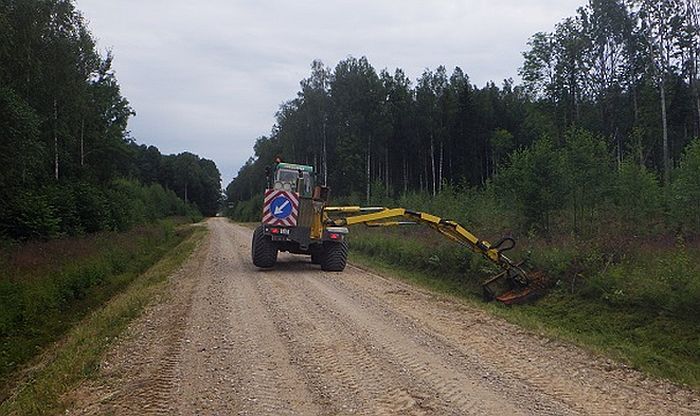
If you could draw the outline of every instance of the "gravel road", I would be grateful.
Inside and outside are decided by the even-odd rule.
[[[654,380],[612,361],[597,357],[573,346],[531,334],[471,306],[350,266],[342,273],[325,273],[305,257],[281,254],[278,266],[272,271],[258,271],[250,261],[251,230],[216,218],[207,222],[210,234],[185,266],[172,277],[167,294],[135,322],[103,359],[97,379],[81,386],[67,398],[74,406],[67,414],[298,415],[678,415],[700,415],[700,394],[662,381]]]

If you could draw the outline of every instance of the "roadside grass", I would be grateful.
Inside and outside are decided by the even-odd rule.
[[[13,335],[3,337],[3,351],[14,354],[15,363],[5,369],[3,399],[0,405],[0,414],[34,415],[56,413],[61,409],[60,396],[97,369],[102,353],[112,341],[143,308],[157,296],[168,275],[184,262],[206,231],[201,226],[175,228],[174,222],[157,224],[158,231],[140,231],[137,236],[132,234],[97,237],[112,241],[97,249],[87,258],[55,260],[62,265],[56,274],[34,276],[20,292],[24,298],[39,297],[38,303],[45,298],[56,303],[50,308],[22,309],[26,315],[34,313],[32,321],[21,320],[15,323]],[[103,276],[95,282],[79,285],[84,295],[71,298],[68,303],[57,302],[51,296],[62,291],[64,286],[48,285],[45,281],[55,281],[55,276],[78,276],[77,280],[67,279],[68,282],[86,283],[85,276]],[[42,348],[31,348],[34,343],[41,343]],[[21,354],[22,345],[30,351]],[[105,263],[111,266],[105,269],[99,267]],[[24,364],[21,368],[17,362],[20,358]],[[19,328],[28,331],[24,337]],[[45,264],[53,264],[52,259]],[[83,264],[83,269],[75,264]],[[108,272],[104,276],[98,272]]]
[[[480,282],[497,270],[475,254],[466,253],[464,249],[414,228],[409,231],[354,228],[350,236],[351,260],[357,264],[476,305],[515,324],[550,337],[567,340],[596,353],[610,357],[649,374],[691,386],[696,389],[700,388],[700,289],[700,250],[683,246],[646,247],[640,246],[633,247],[613,261],[602,261],[594,247],[583,249],[575,244],[557,246],[555,242],[532,241],[527,243],[533,251],[532,261],[547,273],[555,284],[547,295],[533,304],[509,307],[496,303],[484,303],[481,299]],[[511,257],[526,257],[525,249]]]
[[[28,242],[5,250],[0,271],[0,379],[3,379],[15,369],[41,352],[44,346],[57,339],[94,307],[98,306],[122,289],[140,273],[145,270],[186,236],[182,231],[175,231],[179,220],[171,219],[136,228],[124,233],[107,232],[60,240]],[[0,383],[0,401],[4,398],[5,383]]]

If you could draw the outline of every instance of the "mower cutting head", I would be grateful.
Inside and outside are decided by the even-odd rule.
[[[513,265],[506,270],[490,278],[482,284],[483,291],[485,300],[489,301],[494,299],[506,305],[521,304],[533,301],[537,299],[543,295],[546,288],[546,280],[545,276],[542,272],[529,270],[524,261]]]

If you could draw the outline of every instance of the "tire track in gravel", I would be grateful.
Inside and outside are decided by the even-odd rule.
[[[297,382],[304,377],[297,372],[262,304],[251,278],[251,268],[246,262],[250,243],[239,243],[229,235],[231,226],[227,221],[211,220],[207,222],[210,232],[206,241],[181,270],[171,278],[171,286],[163,301],[150,308],[132,324],[130,329],[107,355],[97,380],[81,387],[69,397],[75,404],[68,414],[104,415],[145,415],[168,414],[195,415],[303,415],[319,413],[304,383]]]
[[[390,414],[419,415],[428,414],[429,405],[424,402],[426,395],[417,389],[407,389],[398,384],[399,377],[393,377],[389,367],[372,353],[373,346],[366,345],[359,334],[337,319],[333,310],[311,298],[298,285],[299,279],[285,277],[283,281],[263,278],[258,281],[259,290],[265,295],[268,307],[272,312],[280,332],[287,338],[288,346],[297,364],[303,368],[309,386],[313,388],[326,414],[357,414],[380,415]]]
[[[544,414],[555,415],[578,414],[565,406],[544,397],[538,401],[532,401],[531,391],[524,391],[523,399],[513,403],[514,392],[511,385],[506,397],[499,387],[483,381],[484,371],[473,371],[474,363],[455,363],[453,357],[448,362],[442,357],[452,357],[452,353],[445,352],[447,348],[434,338],[428,338],[414,325],[399,325],[400,319],[385,319],[393,313],[381,305],[370,309],[366,302],[360,302],[358,297],[349,298],[346,294],[348,290],[340,290],[325,283],[337,274],[321,273],[322,279],[305,272],[309,266],[303,258],[288,256],[285,263],[279,266],[280,271],[263,273],[258,286],[269,286],[263,299],[281,299],[282,304],[272,309],[284,310],[286,315],[277,317],[276,322],[286,322],[288,326],[302,321],[297,330],[290,330],[286,332],[325,346],[325,341],[312,338],[318,334],[332,334],[335,348],[331,368],[344,368],[343,375],[347,375],[349,369],[365,369],[372,363],[372,368],[377,369],[376,361],[382,364],[381,373],[384,383],[370,377],[363,380],[363,393],[394,380],[400,380],[403,386],[417,392],[412,396],[421,398],[421,406],[433,409],[439,414],[494,414],[500,412],[507,414]],[[338,335],[342,328],[350,334],[352,349],[338,347],[348,344]],[[354,386],[357,381],[356,377],[345,381],[347,385]],[[241,231],[235,238],[244,239],[246,233]],[[302,335],[298,334],[305,328],[313,329]],[[289,310],[300,312],[292,316],[288,315]],[[377,403],[375,393],[369,403]],[[426,346],[438,342],[439,348]],[[378,409],[372,409],[369,414],[378,413]],[[270,289],[276,289],[278,293],[270,293]],[[396,397],[389,402],[397,402]],[[270,281],[274,275],[274,284]],[[301,273],[292,272],[300,269]]]
[[[532,335],[481,310],[403,283],[349,266],[344,273],[324,273],[304,257],[280,254],[278,267],[270,271],[259,271],[250,263],[250,230],[219,218],[207,221],[210,232],[204,243],[178,273],[173,275],[163,300],[147,310],[106,356],[97,379],[79,388],[71,414],[151,415],[156,414],[205,415],[548,415],[700,415],[699,393],[650,378],[567,344]]]
[[[567,407],[584,414],[643,415],[647,414],[700,415],[700,397],[696,392],[662,381],[652,379],[624,366],[593,355],[571,345],[530,334],[516,326],[489,315],[485,312],[414,287],[402,282],[386,278],[350,265],[347,276],[326,274],[324,279],[316,284],[332,285],[338,291],[347,293],[358,301],[373,304],[381,311],[390,311],[400,319],[407,320],[456,350],[470,362],[500,380],[512,395],[518,392],[517,384],[527,387],[515,396],[522,402],[529,396],[535,400],[538,414],[542,411],[543,399],[553,397]],[[561,410],[551,408],[551,404],[546,407],[561,415]]]
[[[580,413],[546,394],[533,391],[528,384],[507,379],[476,357],[467,356],[450,342],[426,330],[415,322],[397,314],[380,303],[372,302],[365,297],[339,290],[326,280],[314,280],[308,284],[318,289],[309,293],[318,293],[333,301],[340,312],[351,318],[356,326],[366,332],[371,340],[381,346],[381,350],[388,354],[387,359],[395,360],[411,370],[417,378],[429,382],[438,397],[449,399],[442,412],[456,407],[460,410],[459,414],[494,414],[500,412],[507,414],[572,415]]]
[[[359,324],[354,318],[343,313],[334,302],[309,291],[307,279],[299,279],[298,284],[307,288],[305,299],[298,303],[298,314],[290,316],[290,320],[309,318],[314,323],[313,330],[302,334],[295,330],[293,335],[309,338],[313,344],[320,344],[322,351],[331,354],[312,354],[307,359],[309,368],[329,369],[317,372],[325,385],[335,385],[328,402],[332,403],[350,397],[360,398],[360,414],[455,414],[470,415],[493,414],[497,397],[488,395],[474,384],[458,378],[453,374],[445,374],[432,357],[422,355],[423,351],[409,353],[403,348],[397,350],[392,344],[397,343],[406,344],[406,338],[398,341],[393,330],[385,325],[380,333],[371,331]],[[506,403],[499,403],[497,408],[508,414],[522,414]],[[299,288],[286,286],[283,293],[299,292]],[[333,409],[332,414],[347,409],[345,405],[343,409]]]
[[[210,254],[210,266],[200,279],[211,283],[200,292],[202,299],[194,299],[194,324],[189,326],[190,338],[196,341],[187,356],[199,358],[200,365],[193,369],[191,361],[186,360],[182,362],[181,378],[190,382],[182,392],[182,397],[188,398],[194,404],[197,399],[204,400],[187,410],[185,414],[205,412],[213,414],[239,414],[302,415],[318,413],[305,385],[296,381],[302,377],[293,365],[251,279],[251,269],[249,257],[250,244],[231,238],[229,222],[210,221],[214,242]],[[181,403],[180,409],[187,409],[187,403]],[[206,350],[219,346],[217,350]]]

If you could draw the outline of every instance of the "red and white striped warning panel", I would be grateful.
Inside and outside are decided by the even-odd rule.
[[[267,190],[265,194],[263,208],[263,218],[262,222],[269,225],[288,226],[297,226],[299,202],[297,193],[281,190]]]

